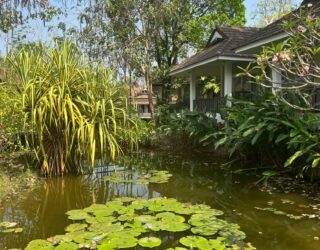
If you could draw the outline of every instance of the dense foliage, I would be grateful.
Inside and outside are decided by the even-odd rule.
[[[15,111],[23,116],[23,133],[26,137],[27,145],[33,149],[41,166],[42,173],[46,175],[59,175],[72,172],[83,172],[85,164],[93,166],[98,156],[103,160],[113,158],[123,150],[124,146],[134,147],[136,143],[136,126],[133,120],[127,117],[127,103],[125,86],[115,83],[112,72],[101,67],[95,69],[88,65],[79,49],[73,43],[65,42],[47,50],[42,44],[35,48],[26,48],[10,54],[6,57],[7,67],[10,71],[4,90],[10,89],[15,94],[11,95],[7,90],[1,94],[10,94],[9,98],[16,95],[20,108]]]
[[[288,34],[288,39],[272,45],[266,46],[258,56],[257,61],[254,65],[249,65],[246,74],[251,77],[253,81],[266,88],[272,89],[277,95],[278,99],[295,109],[302,110],[320,110],[318,100],[320,82],[319,84],[320,67],[319,60],[320,52],[319,48],[320,44],[319,40],[320,32],[319,5],[314,5],[310,4],[303,6],[286,17],[282,23],[284,32]],[[279,76],[276,78],[271,77],[270,70],[272,70]],[[294,95],[295,99],[291,99],[292,95]],[[295,102],[298,97],[299,103]]]
[[[284,16],[294,10],[295,6],[299,1],[295,0],[258,0],[255,8],[252,13],[252,19],[255,23],[255,25],[259,27],[263,27],[268,25],[276,21]]]
[[[273,166],[281,170],[290,166],[292,171],[301,176],[312,175],[312,172],[319,167],[320,157],[320,132],[319,128],[320,122],[320,114],[312,112],[293,112],[291,108],[280,101],[275,96],[271,94],[261,94],[254,96],[252,100],[231,100],[232,105],[224,108],[227,114],[224,118],[224,123],[219,123],[216,118],[215,114],[206,114],[194,112],[184,111],[177,113],[165,113],[161,120],[163,124],[160,129],[165,135],[177,138],[185,136],[192,145],[201,146],[210,146],[216,149],[222,147],[226,149],[231,157],[245,159],[247,163],[257,163],[261,166]]]
[[[192,112],[185,110],[180,111],[182,112],[167,112],[167,109],[163,109],[161,115],[158,117],[160,126],[159,129],[163,135],[178,138],[185,138],[190,145],[198,146],[206,144],[203,139],[205,137],[209,134],[217,132],[219,128],[223,127],[223,124],[219,123],[216,118],[214,113],[210,115],[199,112]]]

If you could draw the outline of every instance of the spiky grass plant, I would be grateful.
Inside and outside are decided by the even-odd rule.
[[[51,49],[47,49],[42,45],[32,49],[23,49],[7,56],[6,61],[12,70],[12,76],[8,84],[15,85],[23,100],[24,130],[28,138],[28,144],[35,152],[43,174],[48,176],[61,175],[73,172],[80,173],[84,171],[84,166],[89,165],[93,167],[97,158],[104,160],[113,158],[122,151],[125,146],[132,148],[136,145],[137,138],[135,122],[127,117],[127,101],[123,90],[124,86],[116,83],[111,72],[101,67],[93,68],[88,65],[83,55],[73,43],[64,42]]]

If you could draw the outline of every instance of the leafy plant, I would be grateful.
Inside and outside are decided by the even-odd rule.
[[[261,160],[271,160],[277,166],[282,167],[297,166],[297,171],[301,176],[311,169],[318,167],[320,147],[319,140],[320,136],[318,128],[320,123],[320,118],[318,114],[311,112],[292,112],[292,109],[280,101],[272,94],[268,95],[255,96],[254,101],[246,101],[232,100],[232,106],[226,109],[228,113],[225,130],[210,134],[205,137],[203,141],[210,142],[211,139],[216,140],[220,138],[215,144],[216,148],[222,146],[228,149],[231,157],[236,153],[248,158],[253,158]],[[298,163],[297,159],[302,159]]]
[[[203,90],[202,93],[203,95],[212,93],[214,94],[218,94],[220,92],[221,88],[221,83],[217,81],[216,77],[210,77],[202,76],[200,79],[200,83],[204,84]]]
[[[22,100],[14,87],[5,83],[6,75],[7,73],[5,68],[0,68],[0,122],[0,151],[4,151],[15,150],[22,147],[23,143],[22,142],[21,134],[23,127],[23,116],[21,111],[22,107]]]
[[[75,45],[66,41],[48,50],[41,44],[34,49],[22,49],[7,56],[6,61],[11,75],[6,84],[13,85],[22,103],[21,111],[24,117],[24,132],[27,138],[28,145],[34,150],[41,168],[41,172],[45,175],[61,175],[72,172],[80,173],[84,171],[84,166],[89,164],[93,167],[97,156],[104,161],[108,158],[112,159],[126,147],[133,148],[137,142],[137,134],[135,122],[127,116],[127,101],[125,95],[124,86],[116,83],[111,72],[101,66],[94,68],[88,65],[83,55]]]
[[[224,125],[218,122],[216,118],[216,113],[208,114],[197,112],[192,112],[184,110],[180,112],[176,112],[168,114],[168,118],[166,119],[167,123],[161,126],[160,129],[162,133],[168,136],[178,137],[179,136],[186,137],[192,145],[208,145],[203,138],[209,134],[217,132]]]

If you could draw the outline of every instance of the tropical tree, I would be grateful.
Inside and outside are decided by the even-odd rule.
[[[320,20],[317,15],[320,9],[310,4],[303,6],[291,14],[283,23],[283,30],[288,34],[288,39],[277,44],[264,48],[263,52],[257,57],[257,65],[251,66],[247,69],[247,74],[256,82],[262,86],[274,90],[280,100],[295,109],[304,110],[319,110],[319,104],[317,100],[320,83],[318,80],[320,77],[320,67],[319,63],[320,49]],[[278,80],[271,77],[269,73],[271,68],[279,75]],[[260,72],[260,74],[255,73]]]
[[[6,54],[8,54],[9,50],[15,48],[15,46],[23,43],[27,35],[26,28],[27,30],[26,24],[27,25],[29,20],[40,19],[45,24],[53,19],[53,17],[63,14],[61,8],[52,5],[53,1],[49,4],[49,0],[0,0],[0,38],[2,33],[4,34],[5,46]],[[60,0],[57,2],[64,2],[64,0]]]
[[[19,95],[23,108],[17,112],[22,112],[24,119],[24,133],[28,145],[35,152],[43,174],[49,176],[66,174],[72,172],[80,173],[86,170],[85,166],[91,165],[93,167],[98,156],[103,161],[113,159],[127,147],[132,148],[136,145],[136,129],[135,122],[127,117],[127,103],[125,86],[115,83],[112,72],[100,66],[94,68],[87,64],[84,56],[76,46],[69,42],[64,42],[51,49],[47,49],[41,44],[36,47],[23,48],[19,51],[10,53],[6,58],[7,67],[10,71],[9,78],[6,84],[16,90],[15,95]]]
[[[139,0],[130,1],[126,0],[117,1],[109,0],[107,1],[98,1],[92,6],[86,9],[80,16],[84,23],[80,36],[80,40],[90,54],[99,57],[103,57],[119,66],[124,76],[128,75],[130,80],[133,76],[139,77],[144,76],[151,100],[152,82],[159,81],[169,84],[168,69],[191,50],[196,50],[203,47],[209,36],[215,24],[245,24],[243,0],[214,1],[204,0],[168,0],[164,1],[156,0],[143,1]]]
[[[296,0],[259,0],[254,11],[253,10],[252,19],[257,21],[254,23],[259,27],[263,27],[268,25],[272,23],[289,13],[293,10],[295,6]]]

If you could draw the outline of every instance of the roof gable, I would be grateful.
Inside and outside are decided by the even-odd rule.
[[[223,35],[219,33],[220,32],[216,29],[215,28],[211,35],[207,43],[206,48],[218,42],[219,40],[220,42],[223,38]]]
[[[211,58],[222,56],[228,56],[241,57],[252,58],[252,55],[242,54],[235,54],[234,48],[240,43],[245,40],[249,38],[253,34],[259,30],[258,28],[243,27],[231,26],[218,26],[213,32],[207,44],[206,48],[200,51],[194,55],[184,61],[178,65],[174,66],[171,70],[171,73],[182,70],[191,66],[207,60]]]

